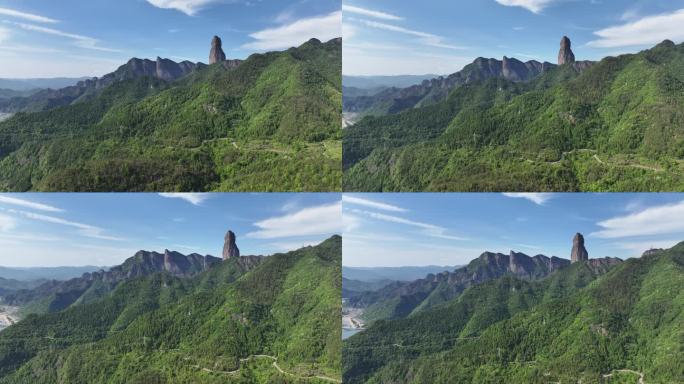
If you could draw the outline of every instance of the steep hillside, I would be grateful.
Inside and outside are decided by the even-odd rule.
[[[48,315],[32,315],[0,333],[0,383],[34,382],[51,383],[58,381],[73,383],[208,383],[243,382],[338,382],[340,373],[340,340],[341,238],[336,236],[317,246],[268,257],[249,271],[239,268],[240,258],[231,258],[191,278],[180,278],[164,272],[126,281],[102,299]]]
[[[681,190],[684,186],[684,167],[682,150],[684,97],[684,46],[666,41],[651,49],[637,54],[606,58],[580,72],[569,63],[547,71],[529,82],[515,83],[500,79],[492,79],[456,88],[445,101],[393,115],[365,119],[345,130],[344,147],[345,174],[344,189],[352,191],[412,191],[419,190],[448,191],[650,191]]]
[[[168,81],[157,75],[119,79],[83,101],[37,113],[19,113],[0,123],[0,190],[83,191],[154,191],[161,190],[206,191],[211,190],[234,191],[300,191],[339,190],[341,150],[340,131],[341,99],[341,39],[323,43],[314,39],[299,47],[280,52],[253,55],[237,66],[229,62],[221,62],[195,70],[175,81]]]
[[[405,319],[379,322],[344,342],[344,369],[345,383],[442,383],[453,382],[498,383],[522,382],[531,383],[565,382],[602,383],[637,383],[642,376],[643,382],[664,383],[682,382],[684,371],[682,327],[684,316],[684,242],[669,250],[649,252],[639,259],[631,259],[612,267],[605,273],[589,268],[591,260],[578,262],[541,281],[523,281],[509,276],[470,288],[455,300],[434,309]]]

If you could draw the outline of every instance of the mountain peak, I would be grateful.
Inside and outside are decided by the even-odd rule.
[[[214,36],[211,42],[211,49],[209,57],[209,65],[214,64],[220,62],[226,61],[226,56],[222,48],[222,42],[219,36]]]
[[[223,260],[227,260],[231,258],[235,258],[240,257],[240,253],[239,249],[236,244],[236,237],[235,233],[230,229],[226,234],[224,240],[223,255]]]
[[[567,36],[563,36],[560,43],[560,49],[558,57],[558,65],[569,64],[575,62],[575,56],[571,49],[571,40]]]
[[[590,258],[588,256],[588,252],[584,245],[584,238],[581,233],[577,233],[573,239],[573,245],[571,253],[571,262],[586,261]]]

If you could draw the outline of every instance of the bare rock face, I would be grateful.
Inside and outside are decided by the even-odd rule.
[[[588,253],[584,245],[584,239],[581,233],[577,233],[573,240],[573,247],[571,253],[571,261],[574,263],[580,261],[588,261]]]
[[[213,64],[225,61],[227,57],[222,49],[222,41],[218,36],[214,36],[211,43],[211,49],[209,57],[209,64]]]
[[[239,249],[236,244],[236,238],[235,233],[229,230],[225,236],[225,241],[223,251],[223,260],[227,260],[231,258],[236,258],[240,257],[240,253]]]
[[[566,64],[570,64],[575,62],[575,56],[571,49],[571,41],[567,36],[563,36],[560,45],[560,49],[558,57],[558,64],[561,65]]]

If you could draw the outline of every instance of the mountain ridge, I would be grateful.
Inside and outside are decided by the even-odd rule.
[[[379,322],[345,341],[344,379],[350,383],[371,382],[375,383],[512,382],[540,383],[581,381],[587,383],[626,382],[679,382],[684,374],[681,354],[674,352],[681,349],[681,323],[684,312],[684,242],[666,250],[649,250],[640,258],[629,259],[598,274],[587,268],[591,261],[577,261],[546,280],[528,281],[509,276],[472,287],[454,301],[410,318]],[[622,376],[624,370],[634,374]]]

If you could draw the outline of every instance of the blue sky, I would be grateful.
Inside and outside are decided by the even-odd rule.
[[[341,36],[340,0],[78,0],[0,0],[0,77],[18,78],[37,77],[66,77],[99,76],[112,71],[132,57],[149,58],[154,59],[158,56],[175,60],[208,61],[211,38],[215,35],[222,37],[224,50],[229,58],[244,58],[254,52],[286,49],[300,44],[313,37],[325,40]]]
[[[167,195],[139,193],[131,194],[0,194],[0,266],[75,266],[86,265],[109,266],[119,264],[139,250],[163,252],[166,248],[186,254],[193,253],[221,255],[225,233],[230,229],[236,233],[238,246],[243,255],[265,255],[297,249],[302,246],[316,244],[334,234],[341,234],[341,211],[340,194],[171,194]]]
[[[667,248],[684,240],[684,194],[597,194],[581,193],[559,194],[514,194],[510,195],[481,193],[471,194],[343,194],[344,243],[343,262],[345,266],[370,267],[385,266],[464,265],[485,251],[508,253],[513,250],[531,255],[542,254],[570,259],[573,235],[578,232],[583,233],[590,258],[609,256],[623,258],[638,257],[646,250],[653,248]]]
[[[596,60],[609,55],[636,52],[667,39],[680,43],[684,40],[684,0],[449,0],[343,0],[344,50],[343,73],[349,75],[445,74],[454,73],[478,57],[515,57],[524,61],[532,59],[556,63],[560,40],[563,35],[569,36],[573,43],[573,49],[578,59]]]

